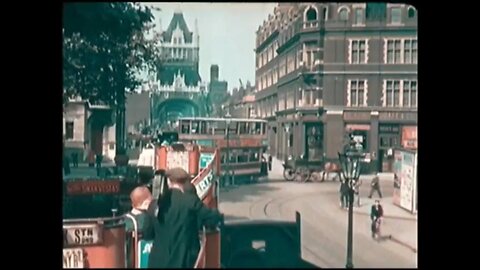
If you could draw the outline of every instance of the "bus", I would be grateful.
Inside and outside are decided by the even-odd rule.
[[[226,118],[186,117],[182,117],[178,119],[178,124],[177,128],[179,136],[179,141],[195,143],[203,147],[217,148],[220,150],[221,174],[225,176],[235,183],[248,183],[256,181],[260,177],[266,176],[267,172],[266,167],[266,161],[263,156],[268,146],[266,130],[268,121],[257,119]]]

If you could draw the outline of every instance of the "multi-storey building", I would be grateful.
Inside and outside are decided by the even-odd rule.
[[[335,159],[342,146],[345,133],[351,131],[362,144],[373,167],[382,164],[382,160],[389,157],[389,149],[397,146],[416,147],[417,99],[417,64],[418,54],[416,9],[412,6],[403,4],[369,3],[282,3],[277,6],[274,11],[258,30],[256,47],[257,63],[256,76],[257,84],[256,95],[258,116],[270,121],[270,150],[281,160],[289,155],[297,156],[304,155],[309,159]]]

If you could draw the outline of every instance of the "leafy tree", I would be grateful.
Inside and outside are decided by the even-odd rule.
[[[64,103],[70,98],[78,96],[93,103],[99,103],[113,106],[117,111],[117,142],[117,150],[123,146],[123,136],[125,101],[125,91],[130,91],[139,86],[142,82],[137,74],[143,70],[153,70],[158,61],[157,36],[153,31],[153,15],[150,8],[136,3],[116,2],[114,3],[65,3],[63,17],[64,21],[63,30],[63,71]]]

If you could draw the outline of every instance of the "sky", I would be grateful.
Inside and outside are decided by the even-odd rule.
[[[239,78],[244,86],[248,80],[253,86],[255,83],[255,42],[256,38],[255,33],[261,23],[267,19],[269,14],[272,14],[276,3],[195,3],[176,2],[178,3],[145,3],[145,5],[159,7],[161,11],[154,11],[156,28],[158,30],[160,18],[163,31],[167,28],[173,16],[174,11],[181,10],[183,14],[190,31],[194,31],[194,23],[197,18],[200,35],[200,74],[202,81],[207,82],[210,80],[210,67],[213,63],[219,65],[219,79],[227,81],[229,90],[240,85]]]

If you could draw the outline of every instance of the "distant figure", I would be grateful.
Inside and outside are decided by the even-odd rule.
[[[362,184],[362,180],[360,179],[358,179],[355,184],[354,189],[355,196],[357,197],[357,206],[360,207],[361,205],[360,200],[360,196],[359,191],[360,187]]]
[[[379,174],[377,172],[375,176],[372,180],[371,183],[371,187],[369,195],[369,198],[372,198],[373,193],[376,191],[378,194],[380,198],[382,198],[382,194],[380,188],[379,178]]]
[[[97,176],[100,176],[100,173],[102,165],[103,158],[102,154],[97,154],[95,157],[95,161],[97,172]]]
[[[70,161],[67,155],[64,155],[63,162],[63,167],[64,173],[65,175],[69,175],[71,173],[70,166]]]
[[[349,188],[347,183],[343,182],[341,182],[340,189],[340,202],[341,208],[347,208],[348,206],[348,194]]]
[[[74,168],[78,168],[78,152],[75,152],[71,153],[72,164]]]
[[[88,165],[89,167],[93,168],[95,164],[95,155],[92,149],[88,150],[88,157],[87,155]]]
[[[268,156],[268,170],[270,171],[272,170],[272,166],[273,158],[271,154]]]
[[[383,217],[384,213],[383,208],[380,204],[380,200],[375,200],[375,204],[371,206],[371,211],[370,215],[372,223],[371,227],[372,233],[372,238],[376,238],[380,233],[380,229],[381,221]]]

